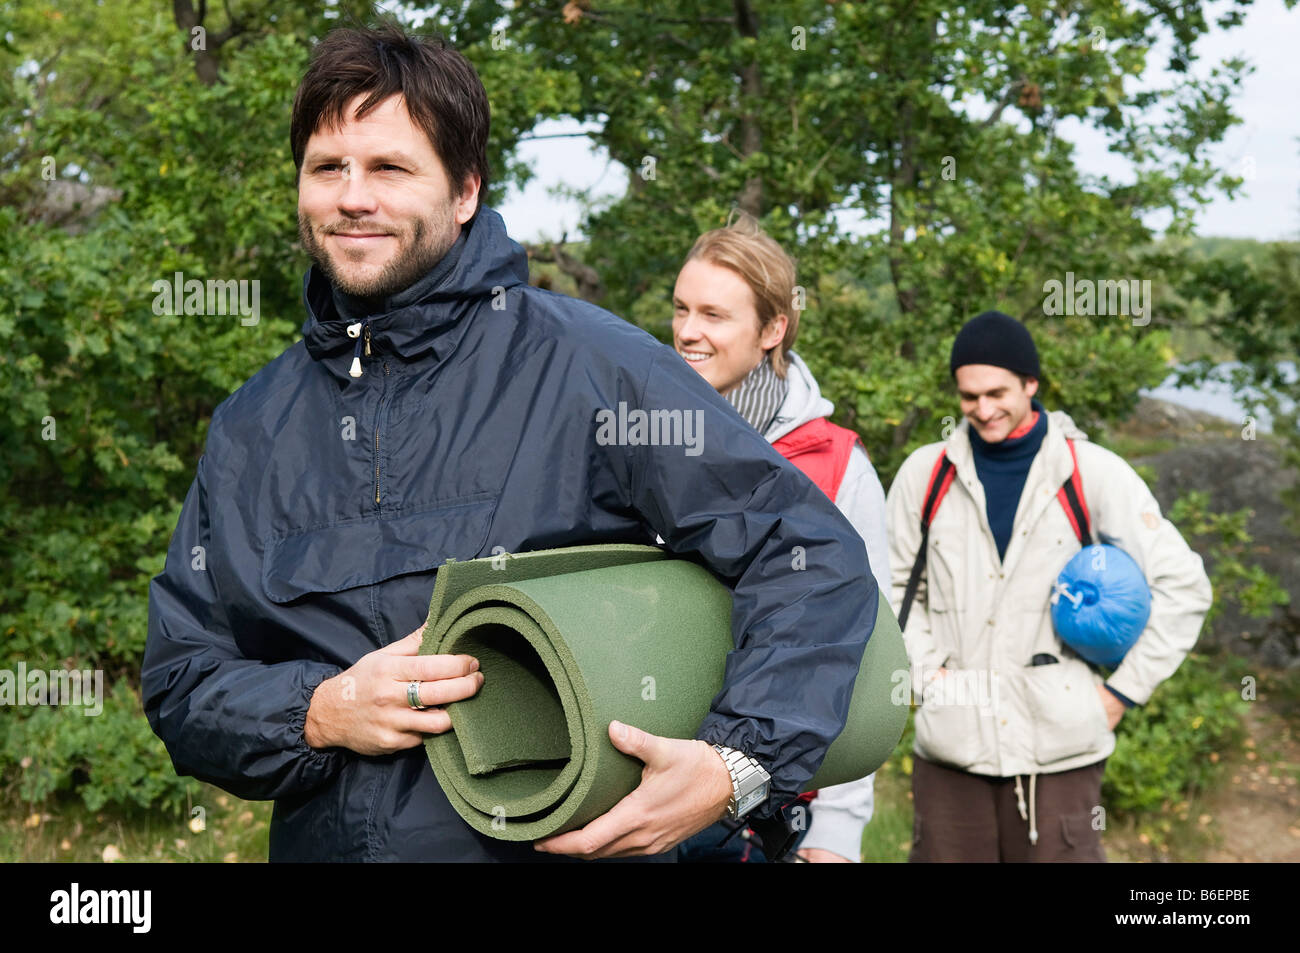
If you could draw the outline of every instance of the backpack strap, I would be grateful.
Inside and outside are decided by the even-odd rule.
[[[1086,548],[1092,544],[1090,517],[1083,491],[1074,442],[1072,439],[1066,438],[1073,462],[1073,470],[1071,475],[1058,491],[1058,498],[1081,545]]]
[[[955,466],[944,452],[940,456],[931,472],[924,499],[921,517],[921,540],[909,578],[898,618],[900,630],[905,630],[911,606],[915,598],[927,557],[929,529],[939,505],[950,487],[955,475]]]

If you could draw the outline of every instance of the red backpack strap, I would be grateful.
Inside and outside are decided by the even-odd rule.
[[[955,475],[955,466],[947,456],[945,451],[936,462],[929,479],[922,509],[921,520],[923,531],[927,532],[940,503],[948,491]]]
[[[1073,439],[1066,439],[1071,454],[1073,465],[1072,474],[1058,491],[1058,498],[1081,545],[1085,548],[1092,545],[1091,524],[1078,466],[1077,455]]]
[[[924,497],[921,515],[921,540],[909,578],[898,618],[900,630],[905,630],[911,606],[915,598],[927,558],[929,529],[939,505],[948,491],[955,476],[955,466],[943,451],[931,472]]]

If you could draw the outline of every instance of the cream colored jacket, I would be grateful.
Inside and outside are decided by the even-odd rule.
[[[912,687],[918,704],[914,753],[927,759],[978,774],[1005,777],[1059,772],[1095,763],[1113,752],[1116,742],[1096,687],[1103,680],[1056,638],[1048,606],[1056,576],[1081,548],[1056,494],[1073,469],[1066,435],[1074,440],[1094,541],[1110,543],[1130,554],[1144,572],[1152,593],[1151,615],[1144,632],[1107,683],[1140,705],[1175,671],[1195,643],[1213,594],[1201,561],[1166,518],[1140,476],[1119,456],[1090,442],[1064,412],[1053,412],[1022,492],[1004,562],[1000,560],[986,514],[985,496],[973,462],[968,422],[963,419],[947,441],[922,447],[907,458],[888,492],[888,520],[891,532],[892,606],[898,612],[921,538],[920,511],[929,476],[944,448],[956,467],[954,480],[935,517],[929,534],[927,565],[904,635],[912,668]],[[1051,653],[1061,664],[1029,666],[1036,653]],[[943,665],[950,673],[933,680],[932,673]]]

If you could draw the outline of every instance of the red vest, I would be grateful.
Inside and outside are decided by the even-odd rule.
[[[832,501],[836,499],[854,446],[858,439],[857,433],[831,423],[824,418],[815,418],[773,442],[774,449],[804,472]]]

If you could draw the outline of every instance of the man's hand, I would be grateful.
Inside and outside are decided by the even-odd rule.
[[[476,659],[466,655],[418,655],[424,631],[423,626],[402,639],[362,657],[348,670],[319,684],[312,696],[304,725],[304,739],[311,748],[343,747],[364,755],[389,754],[422,744],[425,735],[443,733],[451,728],[450,718],[441,708],[422,711],[411,709],[407,697],[407,685],[414,680],[422,681],[419,693],[421,705],[438,706],[473,696],[484,682]]]
[[[1109,729],[1113,731],[1126,711],[1124,704],[1102,685],[1097,685],[1097,690],[1101,696],[1108,719]]]
[[[820,848],[804,848],[796,852],[798,856],[811,863],[852,863],[849,859],[831,851]]]
[[[537,851],[572,855],[587,859],[657,854],[667,851],[724,816],[733,791],[730,776],[720,755],[705,741],[662,738],[616,721],[609,725],[609,737],[617,749],[644,762],[641,784],[606,813],[583,828],[535,842]]]

